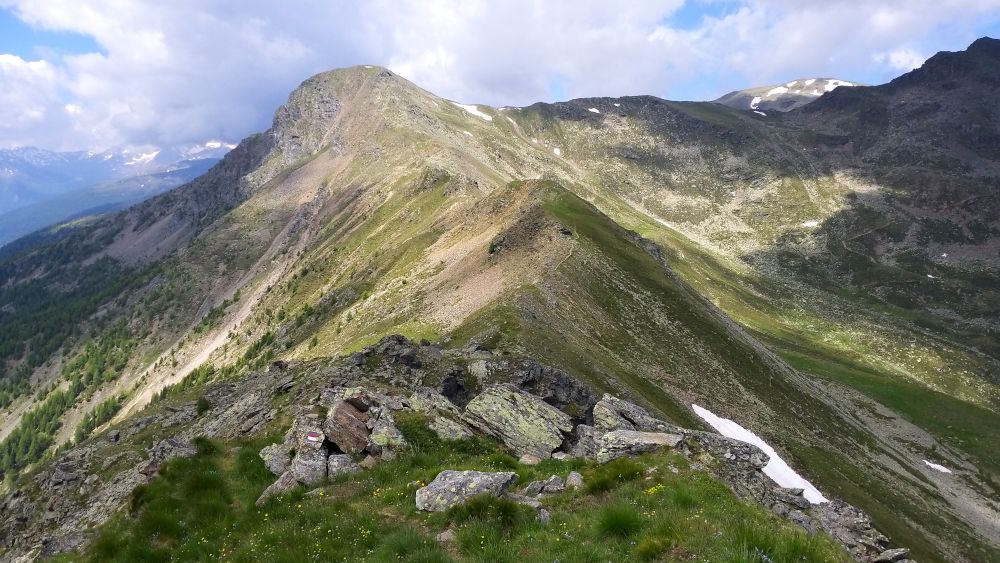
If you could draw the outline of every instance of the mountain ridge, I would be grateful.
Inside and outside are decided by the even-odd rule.
[[[887,139],[850,129],[855,115],[826,100],[789,113],[772,123],[717,104],[671,102],[652,97],[591,98],[517,108],[463,107],[428,93],[385,69],[362,66],[318,75],[304,82],[276,113],[272,129],[244,140],[206,175],[174,191],[75,230],[56,243],[27,249],[0,264],[0,323],[28,323],[29,283],[56,294],[97,264],[114,264],[128,282],[114,300],[102,296],[66,322],[79,327],[79,343],[101,341],[127,358],[122,367],[107,367],[99,383],[82,383],[79,404],[67,408],[60,437],[71,440],[74,420],[120,393],[126,396],[118,422],[139,411],[153,395],[212,365],[220,378],[263,367],[270,359],[318,359],[360,349],[390,332],[494,350],[527,353],[603,390],[623,391],[675,421],[694,421],[689,405],[696,400],[764,436],[801,471],[866,510],[892,537],[916,537],[913,550],[923,560],[972,559],[990,554],[990,512],[975,512],[990,495],[991,447],[978,443],[996,418],[995,353],[989,346],[990,270],[967,274],[990,249],[990,239],[969,243],[955,269],[924,274],[925,263],[898,255],[951,242],[933,230],[918,246],[924,223],[893,216],[909,245],[883,249],[879,240],[853,247],[857,232],[884,221],[850,197],[887,197],[851,177],[851,170],[880,170],[863,153]],[[31,368],[38,388],[75,378],[47,357]],[[934,311],[959,303],[938,285],[980,299],[957,318]],[[963,479],[947,480],[922,463],[927,458],[950,465]],[[977,179],[957,178],[949,186],[957,194],[978,189]],[[988,172],[992,156],[959,154]],[[8,375],[28,359],[7,352]],[[939,178],[939,170],[927,167],[913,177]],[[14,404],[26,410],[33,400],[19,393]],[[896,303],[905,296],[917,302],[907,310]],[[819,117],[835,110],[844,124]],[[925,150],[918,135],[909,147]]]

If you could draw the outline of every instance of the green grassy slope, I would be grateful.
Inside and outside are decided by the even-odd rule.
[[[401,427],[414,448],[363,473],[343,477],[306,495],[302,488],[256,509],[253,501],[273,479],[256,453],[266,441],[231,444],[200,440],[196,457],[168,462],[160,478],[133,491],[128,511],[102,527],[95,542],[84,553],[61,556],[59,561],[158,561],[162,560],[297,561],[309,560],[394,561],[629,561],[700,558],[716,561],[749,561],[754,560],[835,562],[848,560],[841,548],[825,535],[809,535],[759,508],[739,502],[721,482],[688,466],[686,459],[672,453],[657,453],[600,466],[578,460],[563,462],[549,460],[536,466],[522,466],[490,440],[480,439],[444,444],[415,416],[398,418]],[[420,513],[414,506],[415,483],[428,483],[442,469],[517,471],[520,484],[577,469],[584,474],[585,488],[554,494],[543,501],[552,518],[547,525],[535,520],[535,510],[504,500],[481,498],[442,514]],[[450,527],[455,530],[455,542],[439,543],[434,536]]]

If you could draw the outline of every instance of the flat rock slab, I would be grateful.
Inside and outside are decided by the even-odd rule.
[[[470,424],[485,433],[494,436],[520,456],[527,454],[546,459],[564,442],[564,433],[569,433],[573,429],[571,417],[535,396],[527,393],[511,385],[493,385],[475,398],[467,405],[464,418]]]
[[[290,470],[283,474],[271,485],[265,489],[255,503],[257,507],[261,507],[271,498],[288,492],[295,488],[298,484],[296,479],[292,474]]]
[[[599,439],[596,460],[600,463],[605,463],[619,457],[632,456],[658,449],[662,447],[674,447],[683,440],[683,435],[657,432],[646,432],[623,430],[617,430],[603,434]]]
[[[459,471],[448,470],[440,472],[430,484],[417,490],[416,495],[416,505],[419,510],[430,511],[444,511],[473,497],[484,494],[489,494],[495,497],[501,497],[518,478],[516,473],[510,472],[499,472]]]
[[[448,441],[454,441],[472,437],[473,433],[465,426],[448,418],[442,416],[438,416],[431,421],[427,426],[442,439]]]

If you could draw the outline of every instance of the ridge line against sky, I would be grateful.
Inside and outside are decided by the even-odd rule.
[[[1000,36],[1000,0],[896,0],[881,2],[846,0],[644,0],[624,3],[572,0],[414,0],[361,2],[301,0],[291,9],[266,0],[180,0],[170,3],[120,0],[0,0],[0,148],[30,145],[59,150],[101,150],[116,146],[169,146],[213,139],[237,140],[268,127],[274,110],[300,82],[319,71],[359,64],[381,64],[438,95],[464,102],[515,106],[580,97],[650,94],[670,99],[709,100],[738,89],[821,75],[877,85],[918,66],[937,50],[960,51],[979,36]]]

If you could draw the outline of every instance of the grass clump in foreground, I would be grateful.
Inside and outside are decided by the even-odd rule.
[[[271,440],[229,444],[201,439],[195,457],[169,461],[158,479],[135,490],[128,509],[97,530],[94,541],[83,553],[62,555],[58,560],[114,562],[221,560],[242,562],[359,561],[639,561],[643,560],[778,561],[848,561],[846,553],[827,536],[810,536],[759,507],[740,503],[723,484],[707,474],[690,470],[682,457],[666,451],[598,466],[581,460],[546,460],[535,466],[522,466],[490,440],[477,439],[445,444],[428,431],[421,416],[398,413],[397,422],[414,447],[366,472],[341,477],[308,495],[302,487],[257,509],[253,501],[274,479],[256,453]],[[542,501],[552,518],[548,524],[537,521],[535,510],[506,499],[479,497],[443,513],[422,513],[415,509],[414,490],[445,469],[505,470],[513,467],[520,476],[519,485],[554,474],[565,476],[571,470],[583,471],[585,480],[601,484],[545,497]],[[449,528],[455,532],[455,541],[440,544],[434,536]]]

